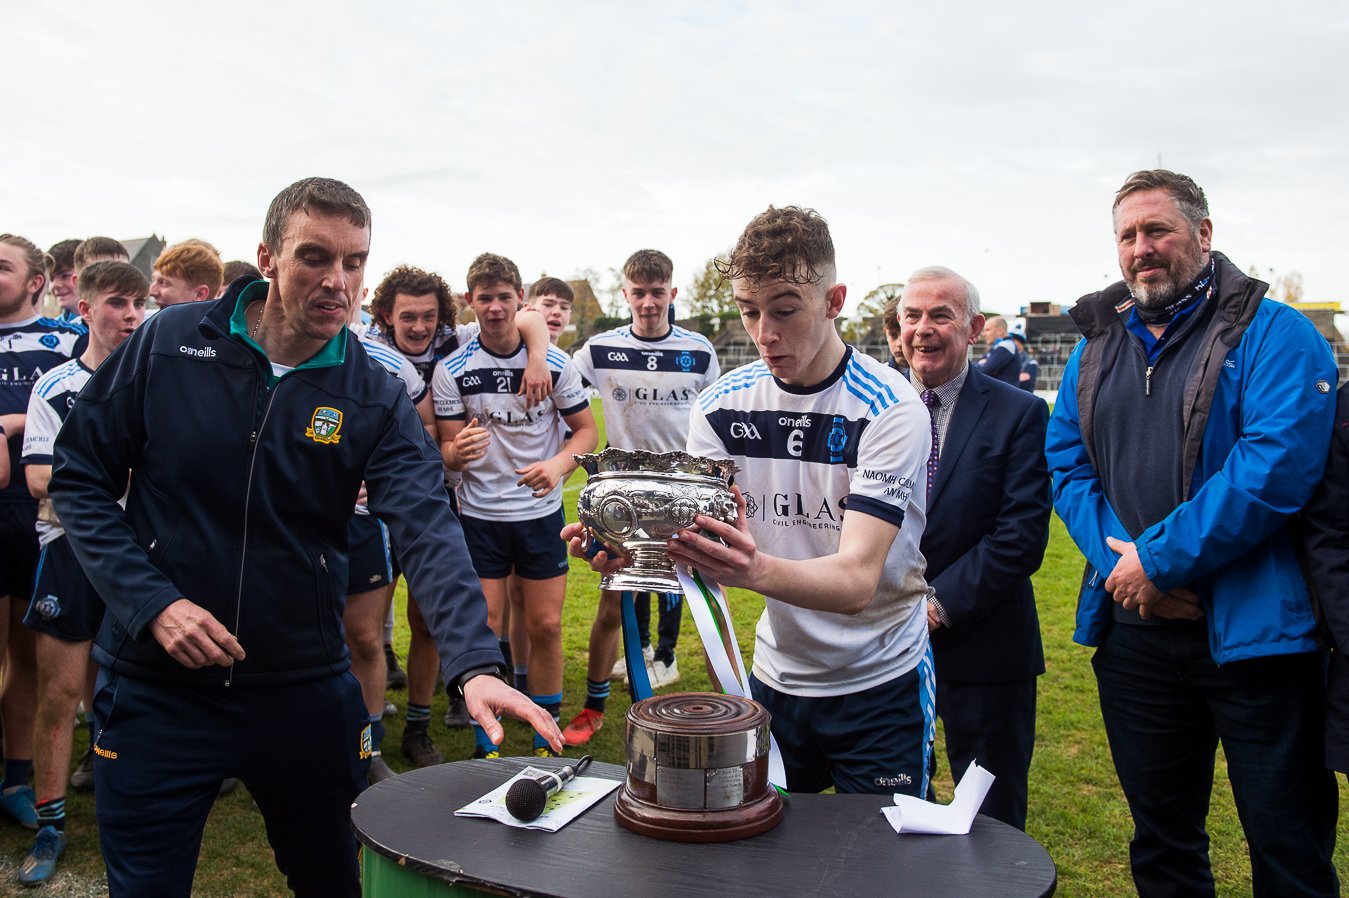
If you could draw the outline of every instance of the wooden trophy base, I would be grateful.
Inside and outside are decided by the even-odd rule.
[[[614,807],[614,820],[627,829],[644,836],[672,841],[699,843],[727,842],[756,836],[773,828],[781,822],[783,815],[782,801],[776,791],[770,791],[748,804],[730,810],[696,810],[660,807],[634,798],[625,784],[618,790]]]

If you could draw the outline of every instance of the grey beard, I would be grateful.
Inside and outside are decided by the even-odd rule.
[[[1148,287],[1141,284],[1131,285],[1131,292],[1135,305],[1150,310],[1162,309],[1175,302],[1181,295],[1199,276],[1208,262],[1201,254],[1193,263],[1189,270],[1178,277],[1173,272],[1162,283]]]

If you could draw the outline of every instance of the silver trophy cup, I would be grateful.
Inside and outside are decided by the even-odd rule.
[[[739,467],[729,461],[700,458],[684,452],[657,453],[609,447],[600,453],[576,456],[577,462],[590,476],[578,498],[578,519],[590,536],[610,554],[631,558],[632,565],[601,580],[601,589],[619,591],[682,592],[681,587],[664,545],[675,532],[692,527],[697,513],[732,524],[736,518],[736,506],[728,485]]]

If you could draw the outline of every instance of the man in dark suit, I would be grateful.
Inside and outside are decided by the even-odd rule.
[[[930,588],[928,616],[937,679],[937,712],[944,722],[948,763],[958,779],[974,760],[997,777],[981,811],[1024,830],[1026,817],[1028,772],[1033,752],[1037,677],[1046,669],[1030,576],[1039,568],[1048,540],[1050,488],[1044,451],[1048,407],[1039,398],[986,375],[969,363],[969,347],[979,338],[985,324],[975,287],[951,269],[929,266],[909,278],[900,306],[901,341],[914,385],[931,413],[934,449],[928,465],[928,520],[921,544]]]

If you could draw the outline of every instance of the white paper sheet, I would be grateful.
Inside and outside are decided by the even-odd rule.
[[[581,776],[567,782],[562,789],[548,797],[544,812],[540,817],[528,822],[521,821],[512,816],[505,806],[505,795],[514,782],[527,776],[550,772],[527,767],[502,785],[454,812],[456,816],[472,816],[489,818],[513,827],[533,829],[555,832],[574,819],[622,783],[618,781]]]
[[[969,832],[975,817],[995,779],[993,774],[971,762],[970,767],[957,785],[951,805],[943,806],[911,796],[894,794],[894,806],[883,807],[882,812],[897,833],[950,834],[963,835]]]

